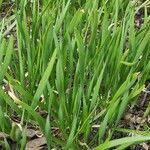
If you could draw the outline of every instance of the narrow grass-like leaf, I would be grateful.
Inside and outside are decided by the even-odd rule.
[[[47,67],[47,68],[44,73],[37,89],[33,99],[32,106],[34,108],[37,106],[39,98],[40,98],[41,94],[42,94],[45,87],[47,83],[49,77],[52,71],[54,63],[56,59],[57,50],[55,49],[51,59]]]
[[[1,98],[3,98],[8,105],[10,105],[13,110],[17,112],[17,114],[20,114],[21,116],[21,111],[12,99],[4,92],[2,88],[0,88],[0,94]]]
[[[0,81],[1,83],[7,70],[10,62],[11,61],[11,57],[13,50],[13,38],[12,35],[9,41],[7,49],[5,58],[3,63],[0,67],[0,73],[1,71],[0,76]]]
[[[99,150],[103,150],[117,146],[123,144],[128,144],[129,143],[131,145],[135,143],[136,141],[136,143],[140,143],[144,141],[149,141],[150,140],[150,136],[135,136],[131,137],[127,137],[113,140],[108,142],[107,145],[103,146],[103,144],[102,144],[94,149]]]

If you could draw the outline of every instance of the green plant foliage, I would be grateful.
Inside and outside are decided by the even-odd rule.
[[[148,0],[140,4],[136,1],[118,0],[105,1],[93,0],[80,0],[76,1],[72,0],[34,0],[30,1],[24,0],[16,0],[13,4],[13,15],[0,21],[1,28],[0,37],[0,123],[0,131],[5,132],[11,135],[13,130],[13,137],[17,142],[21,149],[24,149],[27,141],[26,133],[27,123],[31,122],[37,125],[44,135],[47,141],[47,145],[49,149],[54,148],[75,149],[94,148],[100,150],[116,147],[122,149],[134,144],[150,140],[150,136],[142,135],[130,137],[124,137],[120,139],[112,139],[113,133],[129,104],[135,103],[139,95],[145,86],[146,82],[150,80],[150,30],[148,10],[150,3]],[[11,122],[6,116],[11,116],[14,112],[21,120],[20,124],[24,130],[20,134],[15,137],[16,133]],[[15,23],[15,34],[6,39],[5,36],[9,30],[5,33],[5,28],[11,22]],[[138,30],[135,21],[136,12],[143,10],[143,22]],[[52,127],[58,128],[62,138],[55,137],[51,131]],[[38,110],[43,110],[48,113],[46,118],[42,117]],[[5,138],[5,145],[9,150],[9,143]],[[95,134],[93,124],[98,126]],[[9,91],[4,89],[6,85],[10,87]],[[145,116],[150,112],[148,107]],[[0,2],[1,7],[2,1]]]

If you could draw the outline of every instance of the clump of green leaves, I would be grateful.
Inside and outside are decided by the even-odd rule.
[[[70,0],[66,1],[65,0],[53,1],[52,0],[34,1],[21,0],[20,2],[16,1],[16,9],[14,10],[16,25],[16,45],[13,51],[13,37],[7,40],[4,39],[2,29],[0,39],[0,50],[2,54],[0,58],[0,80],[1,84],[0,95],[0,105],[2,109],[0,112],[0,120],[6,122],[5,112],[10,117],[10,110],[15,112],[18,116],[22,117],[21,123],[23,127],[25,122],[35,121],[39,126],[47,140],[48,148],[60,146],[66,149],[79,149],[83,146],[94,147],[100,145],[97,149],[105,149],[109,148],[120,145],[127,146],[146,140],[150,140],[148,136],[125,138],[114,141],[110,141],[113,133],[113,130],[117,125],[128,105],[136,100],[138,96],[143,89],[146,81],[150,79],[150,38],[150,26],[147,25],[150,19],[147,13],[149,0],[138,6],[135,1],[125,1],[121,0],[103,1],[94,0],[93,2],[87,0],[75,2]],[[140,29],[136,29],[135,18],[135,14],[142,9],[144,9],[143,23]],[[62,136],[61,138],[55,137],[51,131],[51,127],[57,127]],[[40,109],[47,112],[47,118],[44,118],[36,111]],[[2,87],[5,84],[9,84],[11,90],[5,93]],[[7,124],[0,124],[0,130],[6,132]],[[95,124],[99,127],[93,133],[93,127]],[[23,141],[21,145],[25,145],[26,140]],[[23,139],[25,139],[25,134],[23,134]],[[116,146],[115,142],[119,142]]]

